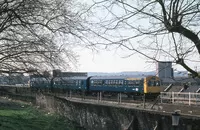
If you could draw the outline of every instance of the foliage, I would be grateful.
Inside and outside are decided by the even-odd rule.
[[[32,72],[44,70],[50,70],[54,68],[70,69],[72,67],[76,66],[77,60],[77,54],[72,51],[72,45],[83,40],[84,38],[83,34],[85,30],[84,29],[84,20],[81,16],[81,11],[79,11],[79,6],[81,9],[81,4],[75,1],[71,0],[6,0],[2,0],[0,3],[0,60],[1,72],[5,73],[14,72]]]
[[[192,67],[194,64],[198,65],[200,53],[200,40],[199,31],[200,7],[200,2],[196,0],[138,0],[134,1],[128,0],[94,0],[92,5],[89,9],[96,13],[92,20],[95,25],[92,29],[94,33],[100,40],[96,41],[96,45],[97,44],[103,45],[107,47],[111,46],[115,46],[116,48],[120,48],[131,51],[128,56],[134,55],[136,52],[146,57],[155,61],[171,61],[182,66],[194,76],[192,77],[200,77],[196,69]]]

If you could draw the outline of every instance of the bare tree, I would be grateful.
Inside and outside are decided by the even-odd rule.
[[[42,71],[52,68],[52,67],[57,68],[61,67],[67,69],[75,65],[77,61],[77,55],[73,52],[71,48],[74,42],[84,41],[84,25],[83,27],[84,20],[81,16],[81,12],[78,11],[79,7],[79,3],[75,1],[71,0],[1,0],[0,3],[0,68],[1,72],[28,72],[37,70]]]
[[[200,77],[197,71],[190,64],[198,64],[200,56],[200,41],[199,34],[200,30],[199,26],[200,14],[200,1],[196,0],[137,0],[133,1],[129,0],[99,0],[101,1],[94,0],[90,8],[93,12],[97,12],[95,16],[96,18],[93,22],[97,25],[91,29],[95,34],[103,40],[101,40],[96,42],[96,44],[102,44],[107,47],[111,45],[115,45],[118,47],[127,49],[133,51],[130,55],[134,54],[136,51],[146,57],[156,61],[169,60],[184,67],[188,71],[195,77]]]

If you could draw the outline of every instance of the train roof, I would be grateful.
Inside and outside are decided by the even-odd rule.
[[[93,76],[89,79],[134,79],[132,78],[137,79],[141,79],[147,77],[145,76],[126,76],[122,75],[124,76]]]
[[[79,76],[75,76],[73,77],[55,77],[58,79],[66,79],[64,80],[71,79],[82,80],[86,80],[87,78],[88,77]]]

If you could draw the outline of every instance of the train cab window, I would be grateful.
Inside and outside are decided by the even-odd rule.
[[[149,81],[148,82],[148,86],[160,86],[160,81],[151,80]]]
[[[160,81],[156,81],[156,86],[160,86]]]
[[[148,86],[152,86],[152,82],[150,81],[148,81]]]
[[[153,81],[153,86],[156,86],[156,81]]]

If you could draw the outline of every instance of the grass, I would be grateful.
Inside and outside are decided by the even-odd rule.
[[[75,130],[75,129],[72,123],[70,123],[70,121],[63,117],[53,114],[48,114],[43,111],[38,110],[32,106],[19,103],[13,102],[0,101],[0,130]]]

